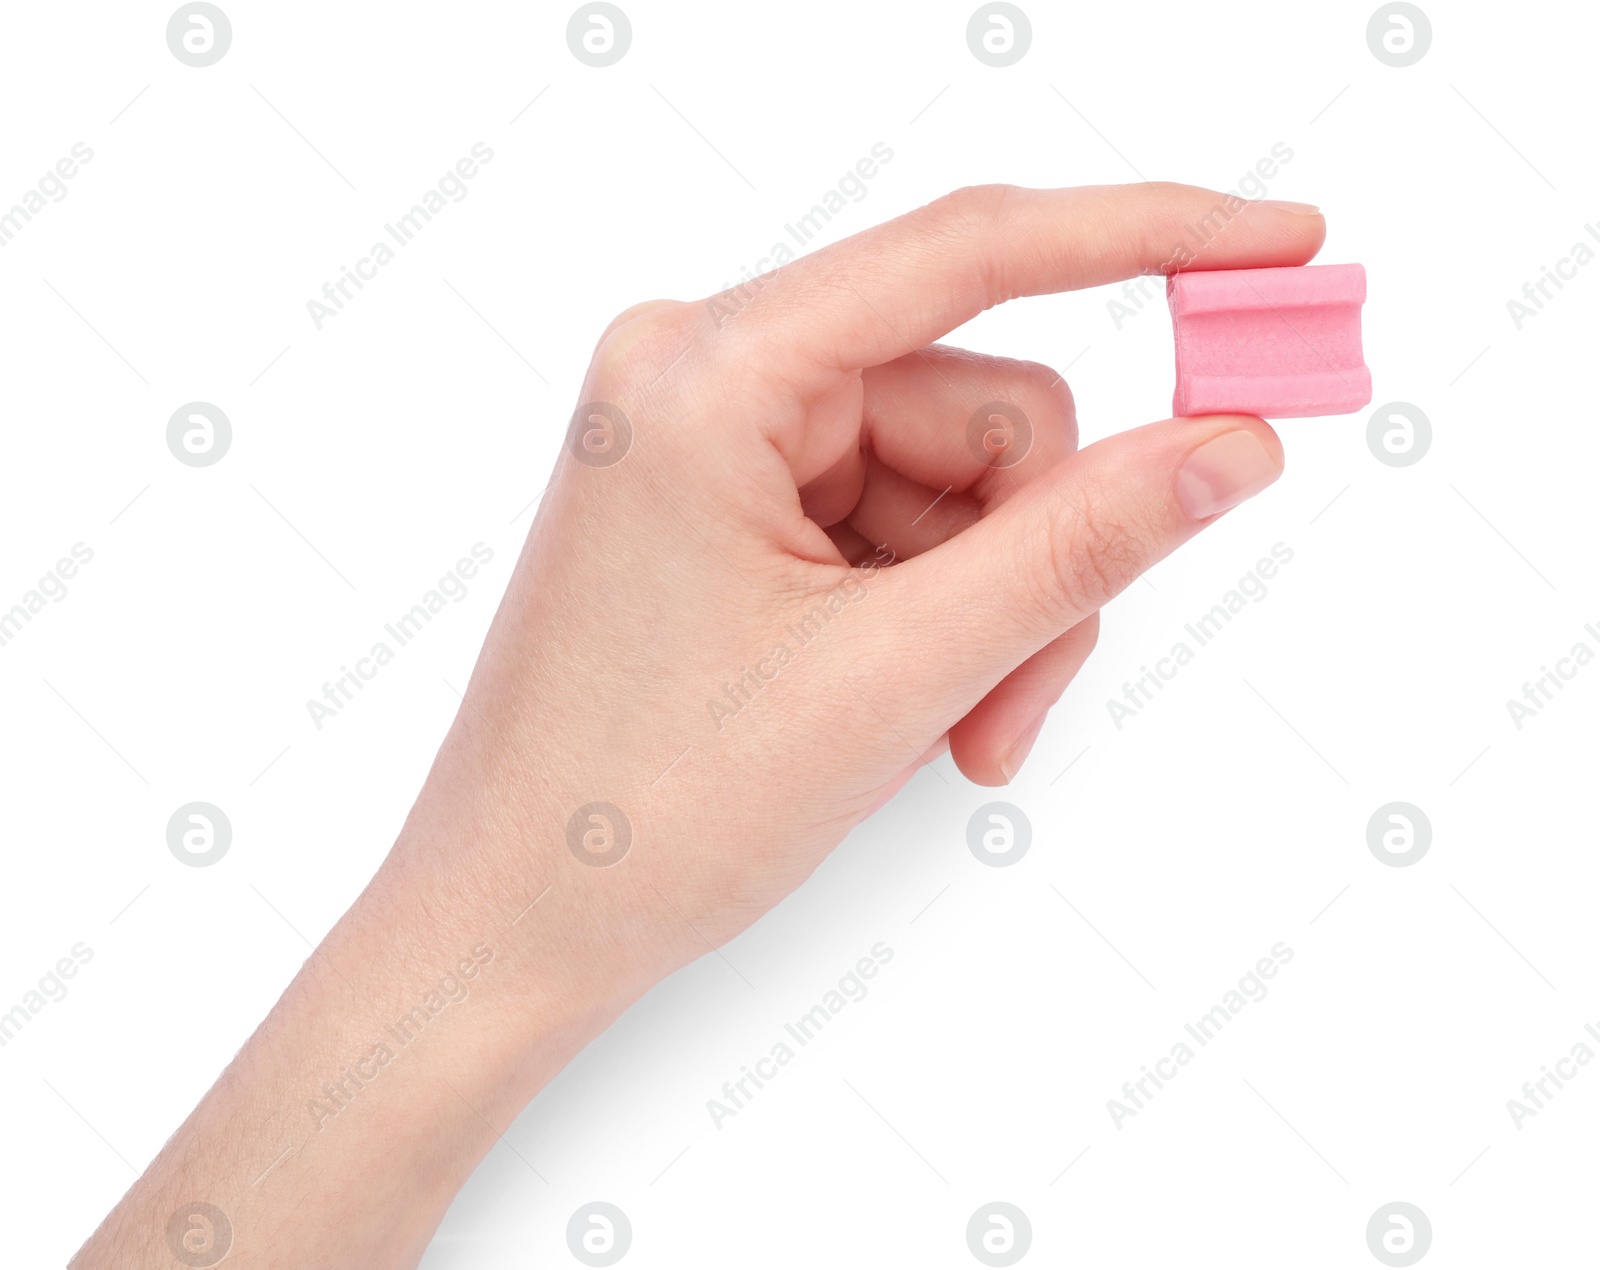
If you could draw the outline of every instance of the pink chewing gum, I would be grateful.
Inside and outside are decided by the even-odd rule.
[[[1358,410],[1371,401],[1371,375],[1363,360],[1359,312],[1367,294],[1365,272],[1359,264],[1183,272],[1169,276],[1167,293],[1174,324],[1176,355],[1176,387],[1172,411],[1178,416],[1241,412],[1267,418],[1290,418],[1342,414]]]

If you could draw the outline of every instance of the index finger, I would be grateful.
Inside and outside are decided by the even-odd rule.
[[[1001,185],[966,188],[782,267],[754,294],[733,332],[749,321],[764,349],[785,352],[826,371],[877,366],[925,346],[989,308],[1014,298],[1096,286],[1137,276],[1188,269],[1251,268],[1296,265],[1309,262],[1323,243],[1326,226],[1320,213],[1306,205],[1250,201],[1198,187],[1167,183],[1037,190]]]

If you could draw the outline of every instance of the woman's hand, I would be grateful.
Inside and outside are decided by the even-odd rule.
[[[969,779],[994,786],[1014,776],[1051,707],[1094,647],[1099,607],[1194,532],[1280,475],[1280,442],[1258,418],[1218,417],[1161,422],[1078,450],[1072,394],[1051,368],[943,347],[932,342],[991,306],[1019,296],[1098,285],[1169,268],[1191,225],[1226,223],[1195,263],[1208,268],[1304,264],[1322,244],[1325,223],[1313,212],[1255,203],[1218,216],[1228,197],[1189,186],[1148,185],[1048,191],[970,188],[706,301],[642,303],[618,317],[600,339],[561,458],[441,762],[451,798],[475,790],[485,816],[503,818],[521,870],[587,891],[650,979],[729,939],[799,884],[848,830],[947,745]]]
[[[1193,265],[1211,268],[1304,264],[1323,242],[1320,216],[1177,185],[1045,191],[968,189],[705,302],[644,304],[620,316],[601,338],[559,463],[453,726],[393,852],[222,1077],[76,1258],[76,1267],[200,1265],[325,1267],[414,1265],[458,1188],[528,1100],[625,1007],[672,970],[731,938],[802,882],[839,840],[944,745],[972,780],[1001,784],[1017,772],[1049,708],[1092,650],[1099,608],[1154,562],[1280,473],[1282,447],[1260,419],[1228,416],[1161,422],[1078,449],[1071,394],[1051,369],[940,347],[932,342],[997,302]],[[1178,256],[1202,223],[1211,238],[1192,258]]]

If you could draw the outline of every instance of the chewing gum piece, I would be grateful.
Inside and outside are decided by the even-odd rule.
[[[1179,272],[1168,277],[1167,296],[1174,323],[1176,376],[1173,412],[1178,416],[1241,412],[1270,419],[1348,414],[1371,403],[1371,375],[1363,360],[1360,317],[1366,294],[1365,270],[1359,263],[1258,269]]]

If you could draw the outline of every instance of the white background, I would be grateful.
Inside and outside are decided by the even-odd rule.
[[[0,64],[0,207],[15,201],[79,141],[95,156],[0,254],[0,609],[17,602],[78,541],[94,558],[0,653],[0,752],[8,813],[0,1011],[82,940],[94,957],[0,1054],[7,1265],[59,1263],[71,1254],[212,1081],[384,855],[447,725],[561,439],[594,339],[613,313],[642,298],[703,296],[733,282],[879,141],[894,157],[825,233],[836,239],[972,182],[1066,185],[1172,178],[1229,190],[1281,141],[1294,151],[1267,196],[1320,203],[1331,226],[1322,260],[1364,262],[1374,403],[1410,401],[1433,421],[1432,449],[1406,469],[1376,460],[1361,415],[1283,423],[1289,472],[1109,607],[1100,644],[1010,793],[972,788],[944,761],[853,836],[802,891],[731,946],[658,987],[514,1122],[445,1220],[427,1268],[567,1265],[566,1220],[586,1200],[617,1203],[634,1226],[628,1265],[974,1265],[963,1232],[978,1205],[1001,1198],[1030,1215],[1033,1265],[1368,1266],[1367,1218],[1394,1199],[1419,1205],[1434,1227],[1428,1265],[1564,1265],[1589,1255],[1600,1068],[1589,1068],[1519,1130],[1505,1104],[1600,1021],[1593,935],[1596,667],[1518,731],[1505,706],[1600,620],[1594,542],[1596,264],[1517,331],[1505,305],[1600,219],[1593,130],[1594,12],[1571,6],[1428,5],[1433,47],[1408,69],[1380,64],[1365,41],[1370,4],[1046,5],[1028,1],[1033,46],[1013,68],[982,66],[965,44],[972,3],[625,4],[634,42],[619,64],[591,69],[567,49],[568,6],[226,4],[233,47],[211,68],[187,68],[167,50],[163,4],[9,5]],[[1106,291],[1021,302],[983,316],[951,341],[1070,368],[1085,441],[1169,413],[1171,329],[1162,301],[1116,329]],[[304,705],[478,541],[495,554],[468,592],[320,732]],[[895,951],[870,991],[720,1130],[705,1105],[879,940]],[[494,160],[338,317],[316,330],[305,305],[479,141]],[[1279,541],[1295,553],[1268,589],[1120,731],[1105,705]],[[1118,1129],[1105,1105],[1280,940],[1294,960],[1175,1081]],[[167,851],[166,819],[193,799],[223,807],[235,834],[225,860],[196,870]],[[196,399],[227,412],[234,442],[215,467],[184,467],[166,449],[167,417]],[[1367,819],[1395,799],[1427,813],[1433,846],[1413,867],[1386,867],[1367,849]],[[1031,820],[1030,853],[1001,870],[968,852],[968,817],[998,796]]]

